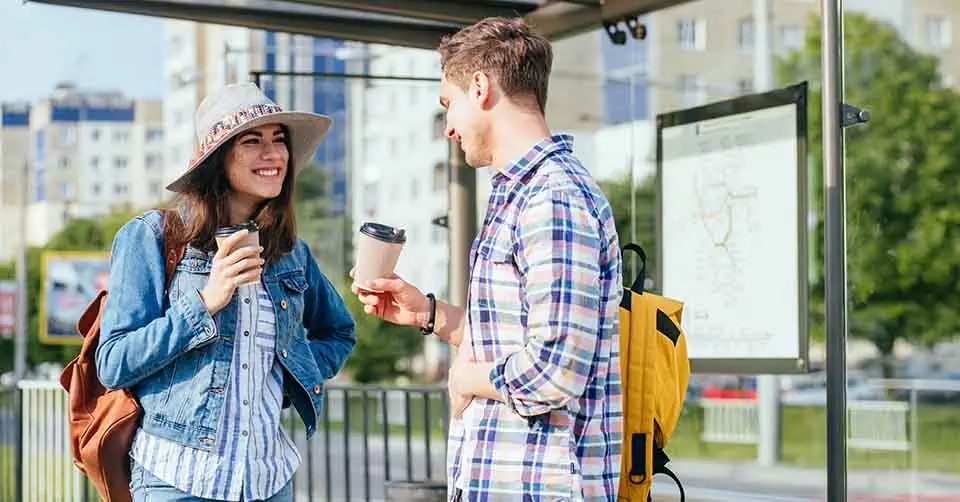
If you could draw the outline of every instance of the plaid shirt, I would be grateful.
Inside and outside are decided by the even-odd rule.
[[[615,501],[619,477],[622,434],[622,411],[618,347],[618,307],[622,293],[620,252],[612,211],[605,197],[572,152],[572,137],[558,134],[537,144],[523,157],[495,175],[484,224],[472,248],[468,317],[464,349],[472,349],[477,361],[496,363],[489,377],[506,403],[476,397],[458,420],[452,422],[449,441],[449,492],[452,498],[459,487],[465,501],[520,500]]]

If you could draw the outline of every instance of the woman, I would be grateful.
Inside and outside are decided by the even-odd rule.
[[[292,501],[291,480],[300,463],[299,452],[280,426],[280,408],[292,405],[303,420],[308,436],[314,433],[322,401],[323,381],[334,377],[355,345],[354,323],[337,291],[320,271],[306,244],[296,237],[292,199],[295,172],[307,165],[331,122],[322,115],[282,111],[251,84],[227,86],[205,100],[195,114],[200,147],[187,172],[167,187],[179,194],[178,210],[168,213],[167,224],[159,211],[146,212],[121,227],[113,242],[109,294],[101,322],[101,337],[97,352],[98,377],[107,388],[131,389],[144,411],[131,448],[132,468],[131,485],[134,501],[251,500]],[[187,246],[169,285],[165,284],[163,238]],[[244,245],[250,230],[237,231],[217,245],[216,228],[256,222],[260,245]]]

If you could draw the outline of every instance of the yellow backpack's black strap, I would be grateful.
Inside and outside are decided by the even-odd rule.
[[[654,476],[658,474],[664,474],[673,480],[679,489],[680,502],[685,502],[685,492],[681,482],[674,472],[665,466],[669,462],[669,458],[661,447],[654,446],[653,451],[653,468],[652,472]],[[648,502],[652,502],[652,491],[648,493]]]
[[[644,291],[646,267],[646,257],[645,253],[641,247],[634,243],[629,243],[623,246],[623,251],[634,251],[639,255],[640,263],[640,269],[637,275],[629,289],[641,295]]]
[[[631,435],[631,457],[629,460],[629,467],[628,477],[631,483],[636,484],[640,484],[646,481],[646,448],[647,434],[643,433],[635,433]]]

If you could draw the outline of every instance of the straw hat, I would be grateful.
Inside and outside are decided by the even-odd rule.
[[[232,138],[245,131],[268,124],[281,124],[287,128],[290,147],[290,157],[295,173],[309,163],[324,136],[331,126],[331,118],[319,114],[295,111],[284,111],[272,101],[253,83],[226,85],[205,98],[196,111],[195,122],[199,145],[185,173],[169,184],[166,189],[177,192],[182,191],[188,184],[191,176],[207,157]]]

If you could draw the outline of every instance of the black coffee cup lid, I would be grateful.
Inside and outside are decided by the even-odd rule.
[[[384,242],[398,244],[403,244],[406,240],[405,230],[396,228],[383,224],[371,222],[366,222],[360,227],[360,232],[371,237]]]
[[[215,236],[222,236],[229,235],[242,230],[247,230],[250,232],[254,232],[259,230],[258,225],[253,221],[249,221],[244,223],[228,226],[218,228],[215,232]]]

